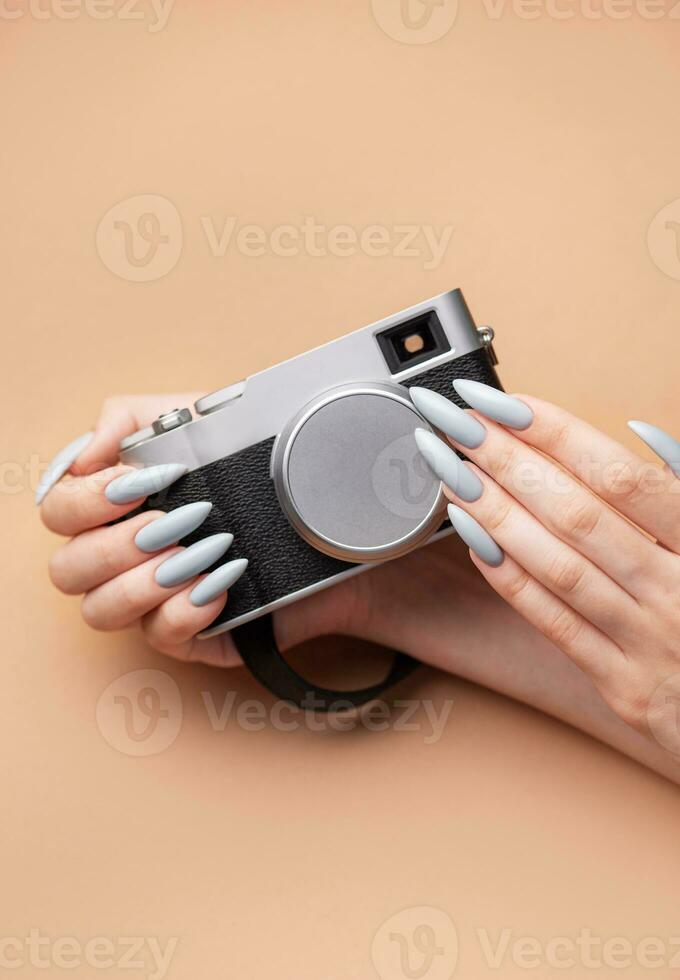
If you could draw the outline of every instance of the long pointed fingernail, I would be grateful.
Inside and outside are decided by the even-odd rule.
[[[168,559],[157,568],[155,574],[155,580],[161,586],[167,588],[173,587],[186,581],[203,571],[219,559],[226,552],[233,542],[233,535],[229,533],[219,533],[205,538]]]
[[[70,443],[53,458],[40,480],[35,495],[35,505],[40,505],[44,498],[50,490],[70,468],[93,438],[95,432],[91,431],[82,435]]]
[[[412,400],[418,410],[429,422],[459,443],[467,448],[478,448],[484,440],[486,431],[479,421],[444,396],[425,388],[419,387],[412,387],[409,392]]]
[[[632,420],[626,424],[666,463],[676,476],[680,477],[680,442],[676,439],[658,427],[642,421]]]
[[[127,473],[113,480],[105,489],[105,496],[112,504],[124,504],[160,491],[168,487],[188,471],[188,467],[182,464],[161,464]]]
[[[481,481],[458,457],[455,452],[431,432],[418,428],[415,432],[415,437],[418,448],[427,463],[439,479],[449,487],[458,496],[469,503],[475,501],[481,496],[483,488]]]
[[[497,567],[504,561],[504,554],[502,550],[484,528],[469,514],[457,506],[450,504],[447,509],[449,518],[454,528],[461,538],[474,553],[484,562],[493,567]]]
[[[141,550],[148,553],[159,550],[177,542],[200,526],[209,514],[212,508],[212,503],[201,501],[182,506],[155,520],[141,529],[135,537],[135,544]]]
[[[248,565],[248,559],[240,558],[226,563],[211,573],[192,590],[189,597],[192,604],[199,607],[208,604],[231,587],[241,576],[245,571]]]
[[[532,423],[534,416],[530,407],[516,397],[507,394],[489,385],[467,379],[455,379],[453,383],[454,389],[470,406],[486,416],[506,426],[519,430],[524,430]]]

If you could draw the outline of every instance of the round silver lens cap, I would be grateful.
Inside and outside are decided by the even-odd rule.
[[[273,449],[272,472],[280,505],[299,534],[321,552],[353,562],[371,562],[396,557],[424,542],[443,523],[445,501],[440,482],[431,472],[418,452],[414,436],[416,428],[430,428],[413,406],[406,389],[398,385],[378,382],[353,384],[329,390],[306,405],[284,428]]]

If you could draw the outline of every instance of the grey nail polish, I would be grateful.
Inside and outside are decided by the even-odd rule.
[[[680,442],[658,427],[642,421],[632,420],[626,424],[665,462],[676,476],[680,477]]]
[[[127,473],[113,480],[105,489],[105,496],[112,504],[124,504],[159,491],[168,487],[187,472],[188,467],[182,464],[173,464],[161,464]]]
[[[70,468],[93,438],[94,432],[90,431],[82,435],[70,443],[53,458],[39,482],[35,496],[35,504],[39,506],[49,491]]]
[[[481,481],[458,457],[451,447],[446,445],[433,433],[423,429],[416,429],[415,437],[418,448],[429,466],[440,480],[444,483],[458,496],[469,503],[475,501],[481,496],[483,488]]]
[[[454,528],[461,538],[474,553],[484,562],[493,567],[497,567],[503,562],[504,553],[494,540],[474,518],[460,508],[450,504],[447,509],[449,518]]]
[[[437,428],[467,448],[478,448],[482,443],[486,435],[486,431],[479,421],[448,399],[438,393],[422,387],[412,387],[409,391],[412,401],[420,413]]]
[[[226,552],[233,542],[233,535],[228,533],[218,533],[210,536],[198,542],[166,560],[156,569],[155,580],[161,586],[167,588],[173,587],[186,581],[203,571],[220,558]]]
[[[148,553],[159,550],[177,542],[200,526],[209,514],[213,505],[209,502],[196,502],[182,506],[155,520],[141,529],[135,537],[135,544],[141,550]]]
[[[233,560],[221,566],[209,575],[192,590],[189,597],[192,604],[197,607],[204,606],[226,591],[241,577],[248,565],[248,560],[243,558]]]
[[[529,427],[534,417],[531,408],[520,400],[514,397],[482,383],[467,379],[455,379],[453,383],[454,389],[471,407],[490,418],[506,426],[519,430],[523,430]]]

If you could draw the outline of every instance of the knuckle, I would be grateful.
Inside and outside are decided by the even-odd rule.
[[[546,433],[544,449],[547,453],[556,457],[559,456],[569,440],[571,432],[571,425],[569,419],[555,418]]]
[[[624,722],[637,731],[646,731],[648,724],[648,715],[649,701],[636,684],[629,684],[624,688],[619,687],[613,692],[603,692],[603,697],[608,705]]]
[[[587,568],[586,564],[580,557],[567,553],[559,553],[553,560],[548,568],[547,577],[551,588],[560,593],[570,594],[576,591],[583,580]]]
[[[87,593],[83,598],[81,605],[81,615],[86,625],[95,630],[100,631],[106,629],[105,624],[99,604],[93,599],[91,594]]]
[[[592,535],[599,524],[602,514],[602,510],[595,500],[580,494],[564,505],[560,517],[560,529],[571,537],[581,540]]]
[[[88,514],[87,501],[84,494],[82,485],[80,485],[77,492],[70,493],[68,502],[65,507],[63,518],[64,525],[68,527],[71,533],[75,533],[86,526]]]
[[[559,647],[564,648],[572,647],[577,641],[582,630],[582,622],[574,612],[568,608],[563,608],[556,614],[548,624],[546,631],[548,638]]]
[[[647,474],[644,468],[626,464],[615,469],[610,475],[608,481],[608,489],[611,496],[628,503],[634,503],[645,494]]]
[[[165,639],[172,639],[186,632],[188,621],[187,609],[178,601],[167,601],[163,604],[158,622],[158,628],[157,632],[162,634]]]
[[[115,606],[118,616],[123,621],[129,621],[134,615],[139,606],[140,601],[143,601],[143,597],[140,593],[139,589],[131,575],[123,574],[114,579],[116,589]]]
[[[495,506],[491,508],[484,522],[489,532],[492,533],[500,531],[510,521],[513,509],[513,502],[509,499],[503,499]]]
[[[95,535],[92,542],[94,553],[95,564],[100,576],[107,580],[112,578],[117,574],[119,562],[119,554],[112,537],[111,533],[106,533],[112,529],[100,529],[100,533]]]
[[[517,468],[517,452],[513,449],[507,449],[494,460],[494,479],[500,484],[505,487],[512,486]]]
[[[51,491],[45,498],[39,509],[40,518],[44,526],[50,531],[54,533],[60,533],[61,529],[62,521],[60,520],[61,510],[54,486]]]
[[[527,573],[520,569],[512,578],[507,585],[507,596],[510,601],[514,601],[522,596],[530,585],[531,579]]]
[[[67,593],[67,587],[66,566],[64,549],[60,548],[49,557],[48,564],[48,571],[49,577],[52,583],[58,590]]]

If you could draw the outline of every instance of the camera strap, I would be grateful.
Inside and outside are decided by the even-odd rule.
[[[335,712],[359,707],[375,699],[384,691],[406,677],[419,665],[418,661],[403,653],[395,652],[393,663],[387,675],[382,681],[364,688],[347,691],[340,691],[321,687],[303,678],[286,661],[278,649],[274,635],[272,615],[268,614],[234,629],[231,634],[245,665],[260,683],[278,698],[296,705],[301,708],[321,712]]]

